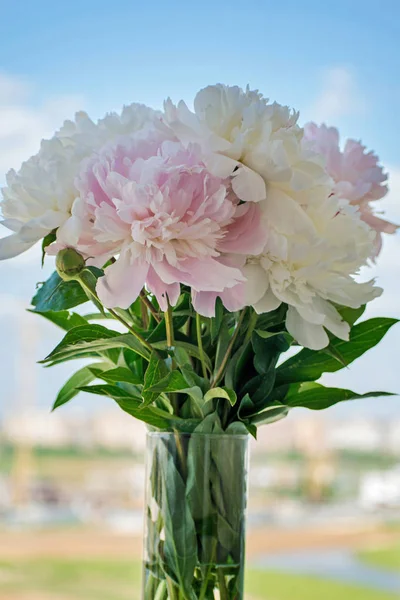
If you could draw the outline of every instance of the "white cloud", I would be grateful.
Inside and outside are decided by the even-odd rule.
[[[11,168],[19,169],[20,163],[38,151],[41,138],[50,137],[61,124],[65,118],[69,118],[78,110],[83,109],[83,100],[80,96],[69,95],[53,97],[39,104],[35,103],[33,98],[34,88],[26,81],[21,78],[0,72],[0,184],[4,182],[5,173]]]
[[[311,119],[317,123],[334,121],[342,117],[350,116],[353,114],[358,114],[366,109],[366,101],[359,89],[353,73],[348,67],[338,66],[327,69],[323,74],[322,81],[322,87],[318,95],[312,104],[310,111]]]

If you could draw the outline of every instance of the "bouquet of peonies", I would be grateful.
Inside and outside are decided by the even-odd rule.
[[[382,232],[394,233],[397,227],[375,215],[371,203],[387,194],[386,178],[376,156],[351,139],[341,152],[336,129],[309,124],[303,129],[298,124],[298,113],[263,98],[259,92],[216,84],[198,92],[192,112],[182,100],[177,106],[168,98],[161,113],[135,103],[94,123],[85,113],[78,113],[74,122],[68,120],[51,140],[43,141],[39,153],[8,174],[2,202],[3,224],[14,233],[0,241],[0,259],[14,257],[42,240],[43,255],[56,255],[56,272],[40,287],[32,301],[34,310],[66,331],[64,338],[43,362],[50,365],[77,358],[91,359],[60,390],[54,407],[67,403],[80,391],[108,396],[129,414],[147,423],[152,433],[150,446],[145,598],[212,599],[217,588],[222,600],[243,598],[243,519],[246,474],[244,440],[263,424],[285,417],[293,406],[321,409],[362,396],[351,390],[325,387],[316,381],[325,373],[342,369],[379,342],[396,320],[381,317],[359,322],[366,304],[382,293],[372,280],[362,284],[355,278],[360,268],[379,255]],[[95,309],[75,312],[71,309],[91,300]],[[283,361],[281,356],[293,346],[300,350]]]

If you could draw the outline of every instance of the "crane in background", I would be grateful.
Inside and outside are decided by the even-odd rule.
[[[34,457],[31,437],[27,428],[29,428],[29,413],[36,405],[37,388],[35,354],[37,343],[37,328],[35,317],[25,310],[26,306],[19,299],[9,295],[1,294],[0,299],[1,308],[0,319],[11,317],[18,329],[18,346],[14,358],[14,389],[9,403],[4,409],[9,414],[17,414],[21,417],[21,428],[14,432],[13,443],[14,447],[10,477],[13,506],[18,509],[29,503],[31,482],[34,474]]]

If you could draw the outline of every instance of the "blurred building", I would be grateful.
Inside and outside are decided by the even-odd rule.
[[[60,412],[53,413],[40,409],[31,409],[5,418],[1,425],[1,439],[7,444],[39,446],[46,448],[56,448],[69,447],[86,448],[101,447],[113,450],[125,449],[135,451],[143,451],[145,446],[146,432],[144,425],[120,410],[99,412],[91,415],[79,412],[64,414]]]
[[[400,465],[396,468],[384,471],[375,471],[367,473],[363,475],[360,483],[359,498],[359,502],[363,508],[367,509],[388,508],[400,508]]]
[[[126,414],[121,411],[109,411],[98,413],[92,417],[90,429],[93,445],[100,446],[110,449],[129,449],[138,452],[143,452],[146,444],[146,429],[144,424]]]
[[[360,452],[374,452],[384,449],[386,445],[386,439],[387,427],[373,419],[359,418],[352,418],[354,419],[338,422],[340,423],[331,423],[326,432],[327,437],[326,442],[329,447],[334,450],[351,450]]]

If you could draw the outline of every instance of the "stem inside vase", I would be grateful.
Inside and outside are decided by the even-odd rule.
[[[233,435],[180,434],[176,433],[149,433],[147,446],[146,513],[143,600],[233,600],[244,600],[244,565],[245,515],[247,499],[248,455],[248,436]]]

